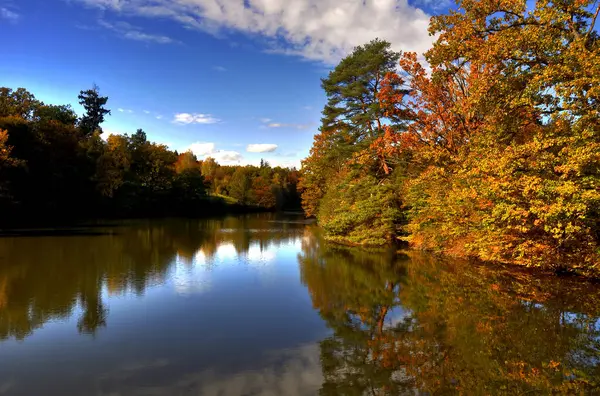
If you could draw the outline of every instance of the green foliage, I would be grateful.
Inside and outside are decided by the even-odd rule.
[[[299,186],[302,192],[303,207],[308,215],[315,216],[328,232],[331,239],[343,243],[366,245],[379,245],[393,240],[400,215],[398,208],[398,198],[390,181],[390,174],[377,171],[377,158],[368,151],[373,141],[385,133],[384,120],[390,123],[396,131],[402,128],[404,122],[402,116],[388,115],[379,97],[386,75],[394,70],[400,54],[392,51],[388,42],[376,39],[365,45],[355,48],[353,52],[341,61],[321,84],[329,100],[323,111],[322,125],[317,135],[309,157],[303,162],[302,175]],[[403,92],[398,84],[387,88],[399,95]]]
[[[328,238],[333,241],[358,245],[377,246],[392,242],[394,231],[400,219],[401,215],[395,186],[387,182],[382,183],[372,175],[361,175],[355,171],[343,176],[341,180],[336,180],[336,189],[330,191],[323,197],[318,214],[319,221],[328,234]]]
[[[203,178],[199,169],[197,168],[187,168],[176,174],[173,184],[176,196],[181,202],[188,203],[200,203],[206,195],[206,189]]]
[[[202,174],[206,181],[208,188],[214,196],[227,197],[237,203],[250,206],[268,209],[287,210],[300,210],[300,198],[297,190],[298,178],[298,170],[278,167],[272,167],[265,161],[261,161],[261,166],[221,166],[212,158],[208,157],[202,163],[201,168]]]
[[[249,202],[250,198],[252,183],[250,172],[247,169],[239,167],[241,168],[236,169],[231,178],[229,185],[229,195],[235,199],[242,204],[246,204]]]
[[[48,105],[41,103],[34,109],[34,118],[39,122],[47,122],[54,121],[62,124],[69,125],[75,125],[78,119],[77,115],[74,111],[70,105]]]
[[[4,87],[0,87],[0,117],[6,117],[13,116],[28,120],[33,116],[34,109],[40,104],[35,98],[35,96],[23,88],[19,88],[14,91],[10,88]]]
[[[369,43],[355,48],[351,54],[344,58],[326,78],[322,80],[322,87],[327,96],[328,100],[323,112],[323,130],[339,130],[339,143],[345,143],[349,145],[355,145],[361,142],[368,143],[370,138],[378,136],[381,132],[384,110],[377,96],[386,74],[394,70],[401,54],[392,51],[390,43],[386,41],[375,39]],[[356,147],[336,147],[341,150],[346,149],[349,154],[356,151]]]

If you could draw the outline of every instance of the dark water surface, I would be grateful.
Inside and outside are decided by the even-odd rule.
[[[265,214],[218,220],[163,220],[122,222],[56,233],[35,231],[0,237],[0,395],[267,395],[528,394],[600,394],[600,288],[580,280],[535,276],[528,272],[454,262],[416,253],[373,252],[329,246],[321,241],[317,227],[302,223],[302,219]]]

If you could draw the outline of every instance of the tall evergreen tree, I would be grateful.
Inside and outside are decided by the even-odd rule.
[[[100,96],[98,86],[94,84],[94,86],[88,90],[82,91],[78,94],[79,104],[83,106],[86,112],[80,120],[79,125],[85,135],[90,135],[96,131],[102,131],[100,124],[104,122],[105,116],[111,113],[109,109],[105,108],[108,98]]]
[[[389,115],[379,96],[383,89],[396,96],[403,96],[400,78],[391,83],[384,78],[393,72],[400,57],[399,53],[393,51],[389,42],[376,39],[364,45],[357,47],[330,72],[327,78],[322,79],[322,86],[328,99],[323,111],[322,125],[309,156],[303,163],[301,183],[304,210],[310,215],[316,215],[321,223],[336,240],[361,244],[378,244],[390,239],[393,233],[397,210],[393,191],[386,186],[388,175],[379,173],[378,159],[369,148],[377,138],[385,134],[388,129],[399,130],[404,125],[402,113]],[[376,238],[365,235],[366,229],[375,230]]]
[[[329,74],[327,78],[322,79],[322,85],[328,100],[323,112],[321,131],[327,132],[334,130],[344,135],[350,144],[356,144],[363,141],[367,143],[373,138],[382,133],[385,111],[378,97],[384,79],[387,74],[395,70],[400,54],[391,50],[391,44],[386,41],[376,39],[364,45],[356,47],[352,53],[341,61]]]

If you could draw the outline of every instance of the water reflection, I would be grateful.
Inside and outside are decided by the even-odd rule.
[[[148,287],[161,284],[173,276],[182,292],[200,291],[209,287],[209,281],[201,281],[201,265],[206,268],[239,257],[250,262],[274,259],[270,250],[301,237],[302,224],[275,221],[275,216],[252,215],[239,218],[196,220],[137,221],[96,228],[96,232],[65,235],[62,230],[58,236],[48,231],[43,236],[0,238],[0,340],[13,337],[22,340],[48,321],[66,319],[78,312],[77,328],[80,332],[93,334],[107,323],[108,312],[102,297],[104,287],[110,297],[132,293],[142,297]],[[175,274],[170,273],[174,266]]]
[[[156,375],[168,368],[169,362],[162,360],[141,361],[133,364],[121,365],[101,376],[100,381],[101,394],[138,395],[196,395],[209,396],[258,395],[262,396],[281,395],[297,396],[317,394],[322,381],[322,375],[319,361],[318,346],[310,344],[290,349],[284,349],[269,353],[259,362],[249,369],[236,370],[220,368],[208,368],[204,370],[174,376],[165,382],[148,385],[148,378],[150,374]],[[144,382],[145,386],[135,385]]]
[[[450,261],[416,253],[369,252],[324,244],[315,227],[269,214],[226,219],[139,221],[90,227],[94,231],[0,238],[0,395],[66,394],[71,395],[251,395],[548,394],[599,394],[600,363],[600,289],[595,285],[577,280],[536,277],[529,272]]]
[[[356,394],[393,395],[420,392],[427,394],[565,394],[600,391],[600,329],[597,287],[577,280],[535,277],[526,272],[462,263],[443,262],[431,256],[414,253],[408,255],[374,254],[324,245],[312,234],[306,234],[299,257],[302,279],[309,289],[314,306],[335,334],[319,343],[324,379],[321,395]]]

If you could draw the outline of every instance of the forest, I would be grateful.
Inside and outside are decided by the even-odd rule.
[[[170,150],[167,146],[150,142],[141,128],[131,135],[111,135],[103,141],[101,124],[110,111],[107,107],[108,97],[103,96],[95,85],[92,89],[81,91],[78,98],[86,113],[79,118],[70,105],[56,105],[43,103],[25,89],[0,88],[0,207],[2,223],[21,226],[29,222],[49,220],[53,222],[102,217],[165,216],[198,216],[264,210],[300,209],[300,200],[297,190],[298,172],[294,169],[271,167],[265,160],[258,166],[221,166],[211,157],[199,161],[191,151],[180,153]]]
[[[557,272],[571,272],[600,275],[600,38],[595,27],[600,7],[595,0],[522,1],[506,0],[458,0],[456,10],[431,18],[429,30],[435,44],[423,55],[394,52],[388,42],[377,39],[356,48],[321,81],[327,100],[320,128],[308,158],[303,161],[299,185],[306,214],[316,216],[329,240],[352,245],[380,245],[401,240],[413,247],[456,256],[536,267]]]

